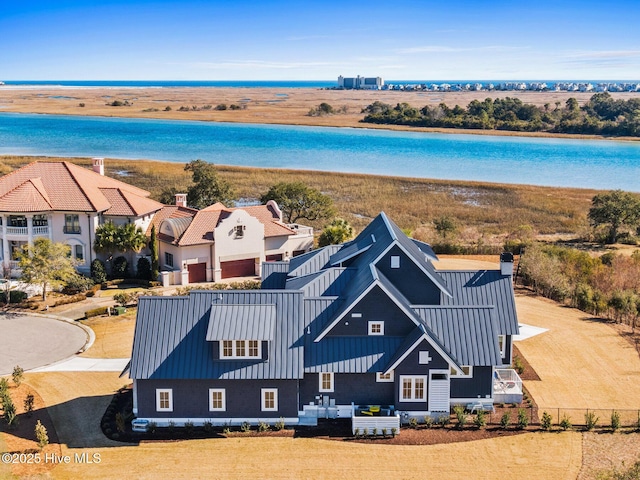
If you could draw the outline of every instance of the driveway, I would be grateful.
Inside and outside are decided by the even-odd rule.
[[[88,341],[88,335],[86,331],[76,324],[47,317],[6,313],[0,313],[0,374],[6,375],[11,373],[16,365],[21,366],[25,371],[50,364],[67,358],[81,350]]]

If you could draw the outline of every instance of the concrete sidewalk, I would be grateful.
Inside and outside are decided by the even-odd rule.
[[[31,370],[31,372],[71,372],[75,371],[94,372],[122,372],[128,363],[130,358],[109,359],[91,358],[74,356],[50,365]]]

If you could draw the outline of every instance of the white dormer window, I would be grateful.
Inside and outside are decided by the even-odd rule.
[[[369,321],[368,324],[368,335],[384,335],[384,322],[382,321]]]
[[[235,227],[235,236],[238,238],[240,238],[244,236],[244,232],[246,227],[243,225],[238,225],[236,226]]]
[[[384,374],[386,373],[378,372],[376,374],[376,382],[380,383],[389,382],[394,382],[394,373],[392,370],[391,372]]]
[[[400,256],[392,256],[390,257],[391,261],[390,267],[393,269],[399,269],[400,267]]]
[[[261,358],[261,342],[258,340],[224,340],[220,342],[220,359],[237,358],[243,358],[250,359]]]

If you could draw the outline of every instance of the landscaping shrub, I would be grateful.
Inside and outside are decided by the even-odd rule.
[[[517,354],[513,359],[513,366],[517,373],[521,375],[524,371],[524,365],[522,360]]]
[[[25,398],[24,402],[23,403],[24,409],[26,414],[30,417],[33,411],[34,405],[34,396],[32,393],[28,393]]]
[[[149,260],[144,257],[138,258],[137,267],[137,278],[151,281],[151,264]]]
[[[37,441],[38,446],[41,451],[49,443],[49,439],[46,427],[41,424],[40,420],[38,420],[35,427],[35,434]]]
[[[611,414],[611,428],[614,432],[618,430],[621,426],[621,418],[620,413],[614,410]]]
[[[18,365],[16,365],[13,370],[12,374],[12,378],[15,385],[18,386],[22,383],[24,372],[23,368]]]
[[[68,296],[58,299],[53,303],[53,307],[74,303],[80,302],[81,301],[86,300],[87,296],[84,294],[78,294],[74,295]]]
[[[474,423],[477,428],[480,429],[486,426],[487,421],[486,420],[486,413],[483,409],[479,409],[474,420]]]
[[[525,429],[528,426],[529,422],[529,417],[526,409],[522,408],[520,408],[519,410],[518,408],[517,421],[517,428],[521,430]]]
[[[281,430],[285,428],[285,421],[283,417],[279,417],[281,418],[279,420],[275,422],[274,427],[275,430],[277,431]]]
[[[268,431],[270,427],[268,423],[261,421],[260,421],[258,425],[258,430],[259,432],[263,432]]]
[[[564,414],[559,424],[559,425],[564,431],[568,430],[572,428],[572,425],[570,417],[566,414]]]
[[[427,429],[433,428],[432,427],[434,422],[433,418],[429,415],[425,415],[424,418],[424,424]]]
[[[460,430],[462,430],[467,420],[467,415],[464,406],[460,405],[456,405],[453,410],[456,417],[456,428]]]
[[[506,429],[507,429],[510,424],[511,421],[510,414],[509,412],[505,412],[502,416],[500,420],[500,424],[501,428]]]
[[[104,282],[107,280],[106,269],[104,264],[100,259],[96,259],[91,262],[90,271],[91,276],[95,283],[99,284]]]
[[[85,317],[88,318],[106,314],[108,310],[108,307],[98,307],[98,308],[87,310],[85,313]]]
[[[79,274],[73,276],[65,282],[64,287],[61,292],[67,295],[71,295],[86,291],[93,287],[95,283],[92,279]]]
[[[124,256],[120,256],[115,258],[112,269],[112,275],[114,278],[121,279],[128,278],[130,275],[128,262]]]
[[[11,290],[9,293],[9,299],[10,299],[9,303],[20,303],[27,299],[28,297],[27,293],[19,290]],[[2,291],[4,292],[0,292],[0,303],[6,303],[6,292]]]
[[[595,412],[586,412],[585,415],[585,422],[586,430],[591,431],[596,426],[599,419],[600,418],[596,416]]]

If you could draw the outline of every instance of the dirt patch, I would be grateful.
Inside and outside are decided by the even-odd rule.
[[[519,351],[518,347],[514,343],[513,348],[513,356],[514,360],[517,356],[519,358],[523,368],[523,372],[519,372],[520,379],[524,380],[541,381],[539,376],[523,354]]]
[[[42,461],[36,463],[34,454],[38,452],[41,459],[46,455],[61,455],[61,449],[57,434],[44,402],[36,390],[27,384],[23,383],[18,387],[13,386],[8,390],[15,406],[18,416],[12,426],[8,426],[5,420],[0,421],[0,432],[6,451],[12,454],[26,454],[26,455],[12,463],[10,471],[14,475],[18,476],[43,474],[51,470],[56,465]],[[50,443],[41,452],[38,447],[35,435],[35,426],[38,420],[46,427]],[[25,411],[24,400],[30,392],[34,397],[33,409],[30,414]]]
[[[640,436],[636,433],[623,433],[585,432],[582,437],[583,453],[583,459],[582,468],[577,480],[594,480],[602,478],[601,474],[614,469],[623,470],[630,467],[635,462],[640,460]]]

